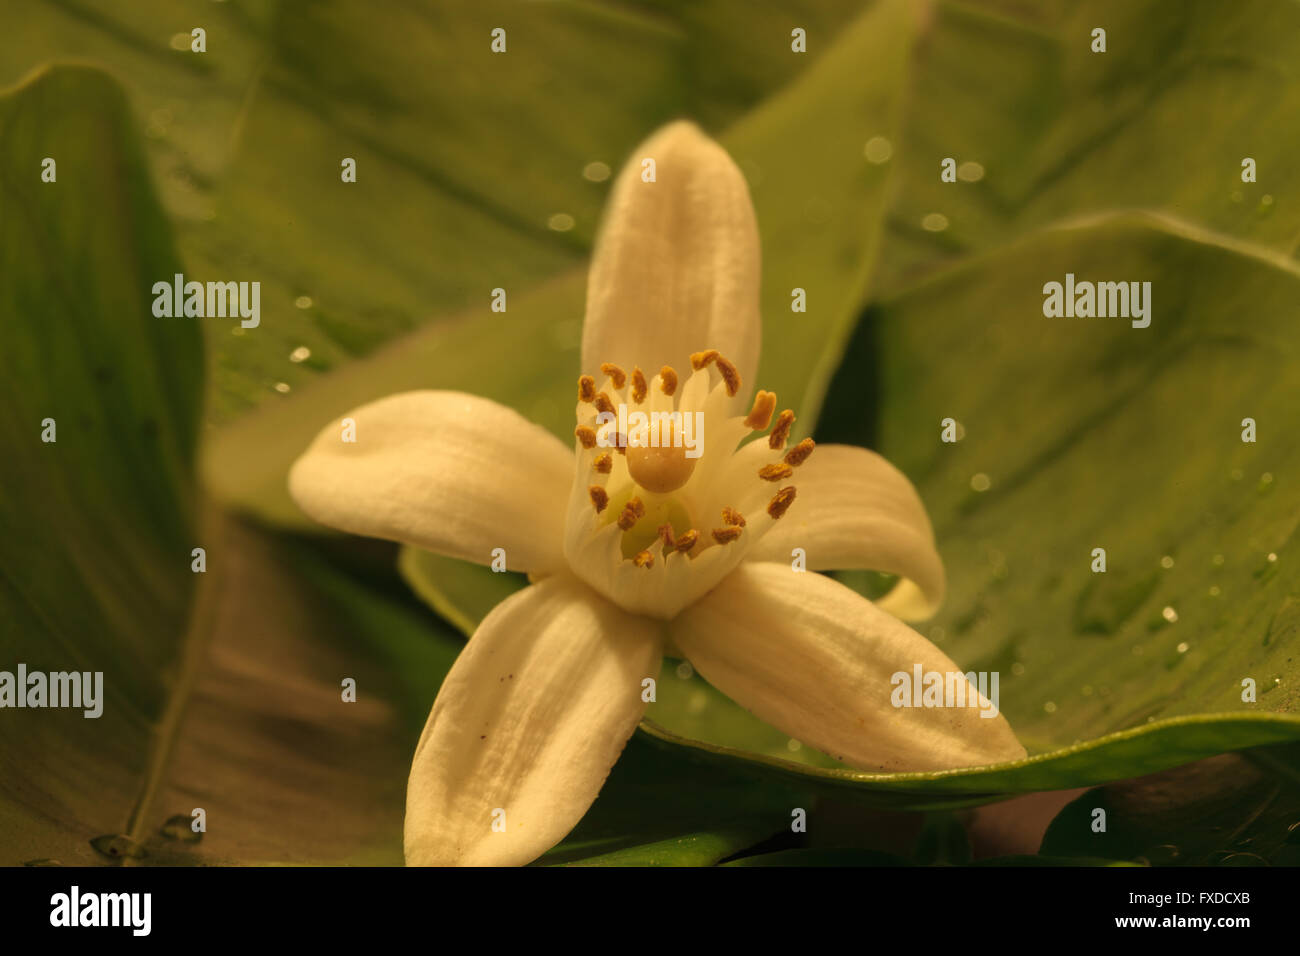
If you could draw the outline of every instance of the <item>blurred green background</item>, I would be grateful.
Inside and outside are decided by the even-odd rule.
[[[944,610],[921,631],[966,668],[1002,672],[1002,707],[1032,755],[1024,764],[951,774],[888,776],[853,772],[768,728],[668,662],[656,703],[584,824],[543,862],[952,862],[1020,850],[1028,836],[989,838],[998,818],[962,809],[1009,795],[1113,784],[1083,802],[1129,808],[1112,841],[1078,839],[1066,807],[1043,851],[1078,860],[1296,862],[1286,826],[1300,818],[1296,643],[1300,631],[1297,305],[1300,301],[1300,7],[1279,0],[1235,2],[653,2],[433,3],[46,0],[5,10],[0,48],[0,435],[6,451],[0,517],[0,668],[104,670],[105,716],[7,710],[0,721],[0,862],[400,863],[403,789],[415,738],[465,631],[519,582],[419,552],[326,535],[295,510],[283,486],[288,466],[324,422],[364,401],[405,388],[456,388],[489,395],[564,435],[571,415],[587,260],[611,179],[634,145],[665,121],[690,116],[725,144],[749,180],[763,239],[764,360],[758,380],[797,410],[803,434],[878,448],[916,482],[934,521],[951,588]],[[1042,286],[1069,271],[1086,278],[1153,282],[1153,324],[1042,318]],[[153,318],[150,285],[180,270],[190,279],[260,280],[262,324]],[[1185,803],[1174,817],[1134,810],[1157,785],[1113,783],[1233,750],[1231,772],[1173,771]],[[196,844],[167,837],[166,819],[205,807],[210,831]],[[793,806],[817,807],[809,835],[788,835]],[[944,417],[962,423],[957,445],[938,442]],[[357,678],[359,703],[339,704],[343,676]],[[1092,548],[1108,549],[1108,574],[1089,573]],[[809,312],[789,312],[791,288],[808,290]],[[505,316],[487,311],[494,287],[510,295]],[[207,549],[207,574],[190,573],[191,548]],[[39,442],[43,418],[58,420],[58,444]],[[939,181],[945,156],[961,164],[958,183]],[[57,158],[58,182],[40,182],[42,158]],[[490,52],[489,32],[507,29],[507,54]],[[357,159],[357,183],[340,183],[342,158]],[[1242,418],[1258,421],[1258,443],[1240,441]],[[206,30],[206,53],[190,52],[192,28]],[[1093,28],[1107,29],[1107,52],[1091,52]],[[1257,160],[1258,182],[1240,180],[1245,156]],[[793,28],[807,31],[807,53],[791,52]],[[1240,700],[1245,677],[1259,685],[1256,703]],[[872,575],[843,576],[873,594]]]

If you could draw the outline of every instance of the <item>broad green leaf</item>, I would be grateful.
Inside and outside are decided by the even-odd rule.
[[[6,848],[21,859],[58,856],[48,850],[67,833],[76,834],[75,861],[93,858],[89,839],[121,825],[133,808],[134,782],[145,772],[150,725],[162,719],[168,707],[168,672],[177,667],[195,579],[188,568],[197,539],[191,470],[202,376],[200,338],[193,324],[155,320],[150,311],[149,285],[177,267],[167,227],[154,197],[121,90],[100,73],[85,68],[57,68],[0,95],[0,278],[0,438],[6,451],[0,513],[0,613],[4,623],[0,670],[103,672],[102,717],[86,719],[80,709],[8,710],[0,724],[0,829],[13,836]],[[40,180],[45,156],[56,160],[57,181]],[[56,441],[41,440],[50,419]]]
[[[1178,715],[1294,713],[1294,649],[1300,509],[1300,450],[1285,437],[1295,427],[1300,358],[1291,347],[1300,268],[1280,256],[1159,217],[1132,215],[1048,230],[991,257],[976,260],[876,310],[873,327],[890,359],[882,385],[879,448],[916,481],[930,512],[949,575],[949,597],[927,633],[970,669],[1002,671],[1002,708],[1032,753]],[[1134,330],[1125,319],[1053,319],[1042,316],[1042,283],[1069,273],[1100,278],[1139,276],[1152,282],[1151,328]],[[949,415],[963,425],[965,437],[954,445],[938,441],[940,420]],[[1259,441],[1242,442],[1242,419],[1259,422]],[[1242,682],[1249,677],[1258,685],[1258,703],[1243,703]],[[1106,574],[1091,572],[1094,548],[1107,549]]]
[[[197,518],[193,462],[203,370],[200,332],[192,320],[153,317],[150,285],[181,268],[150,182],[122,90],[99,70],[59,66],[0,96],[0,231],[0,314],[0,433],[6,448],[0,546],[0,670],[102,672],[102,715],[87,719],[82,709],[5,709],[0,726],[0,820],[6,865],[43,858],[69,864],[170,862],[400,862],[404,785],[412,750],[438,684],[460,646],[443,638],[423,608],[400,603],[326,567],[305,550],[271,543],[212,514]],[[195,843],[187,838],[193,808],[206,810],[208,831]],[[346,676],[358,681],[358,703],[343,703],[340,686]],[[57,181],[41,182],[41,159],[56,158]],[[194,547],[206,548],[206,574],[190,571]],[[41,441],[46,417],[55,421],[55,442]]]
[[[176,687],[175,715],[158,729],[156,747],[141,798],[125,830],[146,852],[138,864],[189,865],[401,865],[405,790],[412,752],[436,690],[460,648],[457,641],[440,632],[424,611],[361,583],[301,545],[275,540],[261,532],[228,522],[216,532],[188,650],[189,661]],[[168,819],[187,824],[194,807],[205,809],[207,831],[193,844],[163,833]],[[356,702],[343,701],[344,679],[355,680]]]
[[[493,0],[451,6],[431,0],[401,4],[377,18],[362,4],[259,0],[212,5],[188,15],[166,0],[140,0],[126,5],[54,0],[15,20],[0,51],[0,78],[16,78],[52,57],[85,57],[105,65],[124,83],[148,137],[148,150],[164,205],[177,224],[181,255],[195,278],[253,277],[262,283],[263,325],[248,332],[217,320],[204,326],[212,361],[207,420],[221,424],[262,405],[417,327],[451,320],[502,287],[513,297],[576,266],[590,245],[608,187],[604,178],[649,131],[677,115],[688,114],[719,131],[817,60],[857,11],[852,3],[831,9],[815,0],[745,10],[749,30],[732,30],[737,7],[729,0],[684,4]],[[790,52],[792,22],[812,35],[808,54]],[[191,52],[189,33],[197,23],[207,31],[207,52]],[[340,181],[342,158],[357,161],[357,183]],[[493,53],[491,30],[506,30],[506,53]]]
[[[1291,200],[1300,182],[1293,158],[1300,133],[1300,7],[1277,0],[1249,0],[1228,4],[1208,0],[1104,1],[1081,4],[1057,0],[1000,11],[1002,4],[938,1],[909,83],[909,100],[897,202],[891,210],[878,288],[898,290],[938,265],[1003,243],[1067,216],[1136,207],[1162,211],[1294,257],[1300,232],[1300,206]],[[961,166],[958,183],[940,181],[940,162],[950,156]],[[1107,52],[1093,54],[1091,30],[1099,25],[1107,30]],[[1257,183],[1242,183],[1242,160],[1248,156],[1257,162]]]
[[[677,734],[646,720],[639,731],[666,748],[687,748],[699,766],[723,766],[761,781],[779,780],[815,793],[882,809],[923,811],[954,809],[994,802],[1013,794],[1087,786],[1141,773],[1152,773],[1232,750],[1294,741],[1300,736],[1299,721],[1288,715],[1240,715],[1171,718],[1006,764],[927,773],[871,773],[840,767],[825,768],[803,765],[732,746],[704,742]]]
[[[883,219],[891,188],[890,169],[864,160],[864,144],[877,136],[896,141],[902,125],[902,95],[919,7],[895,0],[879,0],[845,30],[834,47],[794,85],[741,120],[723,141],[750,176],[762,239],[764,342],[758,381],[800,416],[795,430],[809,434],[819,414],[823,397],[866,295],[883,230]],[[808,296],[807,312],[792,313],[792,289],[803,288]]]

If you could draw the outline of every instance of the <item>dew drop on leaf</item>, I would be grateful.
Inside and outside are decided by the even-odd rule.
[[[143,847],[128,836],[120,834],[107,834],[96,837],[90,841],[92,847],[105,856],[116,859],[140,858],[146,855]]]
[[[193,817],[183,814],[171,816],[163,825],[160,831],[165,838],[187,843],[198,843],[204,834],[193,830]]]

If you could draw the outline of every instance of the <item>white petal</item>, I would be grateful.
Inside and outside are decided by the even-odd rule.
[[[660,130],[635,150],[615,183],[590,270],[582,350],[582,371],[595,375],[601,362],[613,362],[629,370],[637,364],[651,377],[664,365],[672,365],[682,374],[690,353],[714,347],[737,366],[744,382],[752,383],[757,371],[760,340],[759,297],[760,250],[755,215],[743,175],[725,151],[690,122],[675,122]],[[656,182],[642,182],[643,159],[655,159]]]
[[[458,392],[420,391],[394,395],[366,405],[327,425],[295,464],[289,476],[290,493],[303,511],[320,523],[352,533],[404,542],[446,555],[480,563],[491,563],[493,548],[504,548],[507,568],[543,573],[562,567],[563,518],[573,471],[573,454],[557,438],[506,407],[479,397]],[[355,442],[343,442],[343,419],[355,421]]]
[[[786,514],[755,544],[752,560],[790,563],[792,550],[797,547],[805,550],[809,570],[867,569],[898,575],[905,580],[881,604],[911,621],[930,616],[942,601],[945,585],[943,566],[935,546],[933,532],[921,499],[907,477],[878,454],[856,446],[818,445],[812,455],[786,483],[797,487],[797,498]]]
[[[912,675],[918,663],[924,672],[959,673],[960,669],[921,635],[848,588],[819,574],[794,572],[788,564],[744,564],[711,593],[672,622],[672,638],[704,678],[764,721],[856,768],[890,771],[932,771],[1021,759],[1026,754],[1002,714],[986,718],[979,707],[894,707],[892,677],[897,671]]]
[[[663,645],[660,625],[622,612],[570,577],[555,575],[512,595],[485,618],[443,682],[417,749],[408,785],[405,842],[406,861],[412,865],[519,865],[534,859],[563,839],[588,809],[644,712],[641,680],[658,675]],[[492,831],[495,810],[504,811],[504,832]]]

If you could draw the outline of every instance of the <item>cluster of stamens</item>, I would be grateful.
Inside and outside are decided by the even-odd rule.
[[[615,517],[603,519],[616,523],[621,532],[630,533],[648,514],[639,492],[648,494],[649,501],[661,501],[689,481],[699,458],[688,457],[680,440],[659,443],[654,447],[629,445],[628,436],[607,425],[604,438],[589,424],[578,424],[574,434],[583,449],[593,449],[600,443],[623,455],[634,488]],[[654,386],[671,399],[679,387],[679,374],[670,366],[663,366],[652,383],[638,366],[629,374],[616,364],[604,363],[599,369],[607,379],[606,387],[620,393],[629,383],[628,396],[634,405],[643,406]],[[768,447],[775,452],[784,451],[796,418],[788,408],[776,416],[776,394],[760,389],[743,423],[750,431],[763,432],[772,426],[767,438]],[[763,465],[756,474],[760,480],[777,483],[786,481],[811,456],[815,442],[807,437],[789,449],[780,461]],[[691,366],[697,373],[711,367],[717,370],[728,397],[734,397],[741,389],[741,378],[736,366],[713,348],[690,355]],[[661,541],[664,557],[676,552],[694,559],[702,534],[695,527],[676,535],[670,520],[657,527],[656,538]],[[618,417],[615,401],[606,390],[598,390],[594,376],[583,375],[578,380],[577,401],[608,417]],[[723,547],[739,539],[746,530],[746,517],[736,508],[728,506],[721,508],[721,524],[707,531],[713,543]],[[772,521],[782,518],[797,494],[794,485],[783,485],[769,500],[765,511]],[[610,507],[611,496],[603,484],[591,484],[587,493],[597,516]],[[599,452],[591,463],[594,474],[609,476],[615,464],[611,452]],[[647,548],[637,551],[630,559],[637,568],[653,568],[656,555]],[[580,413],[580,420],[590,421],[590,413]]]

